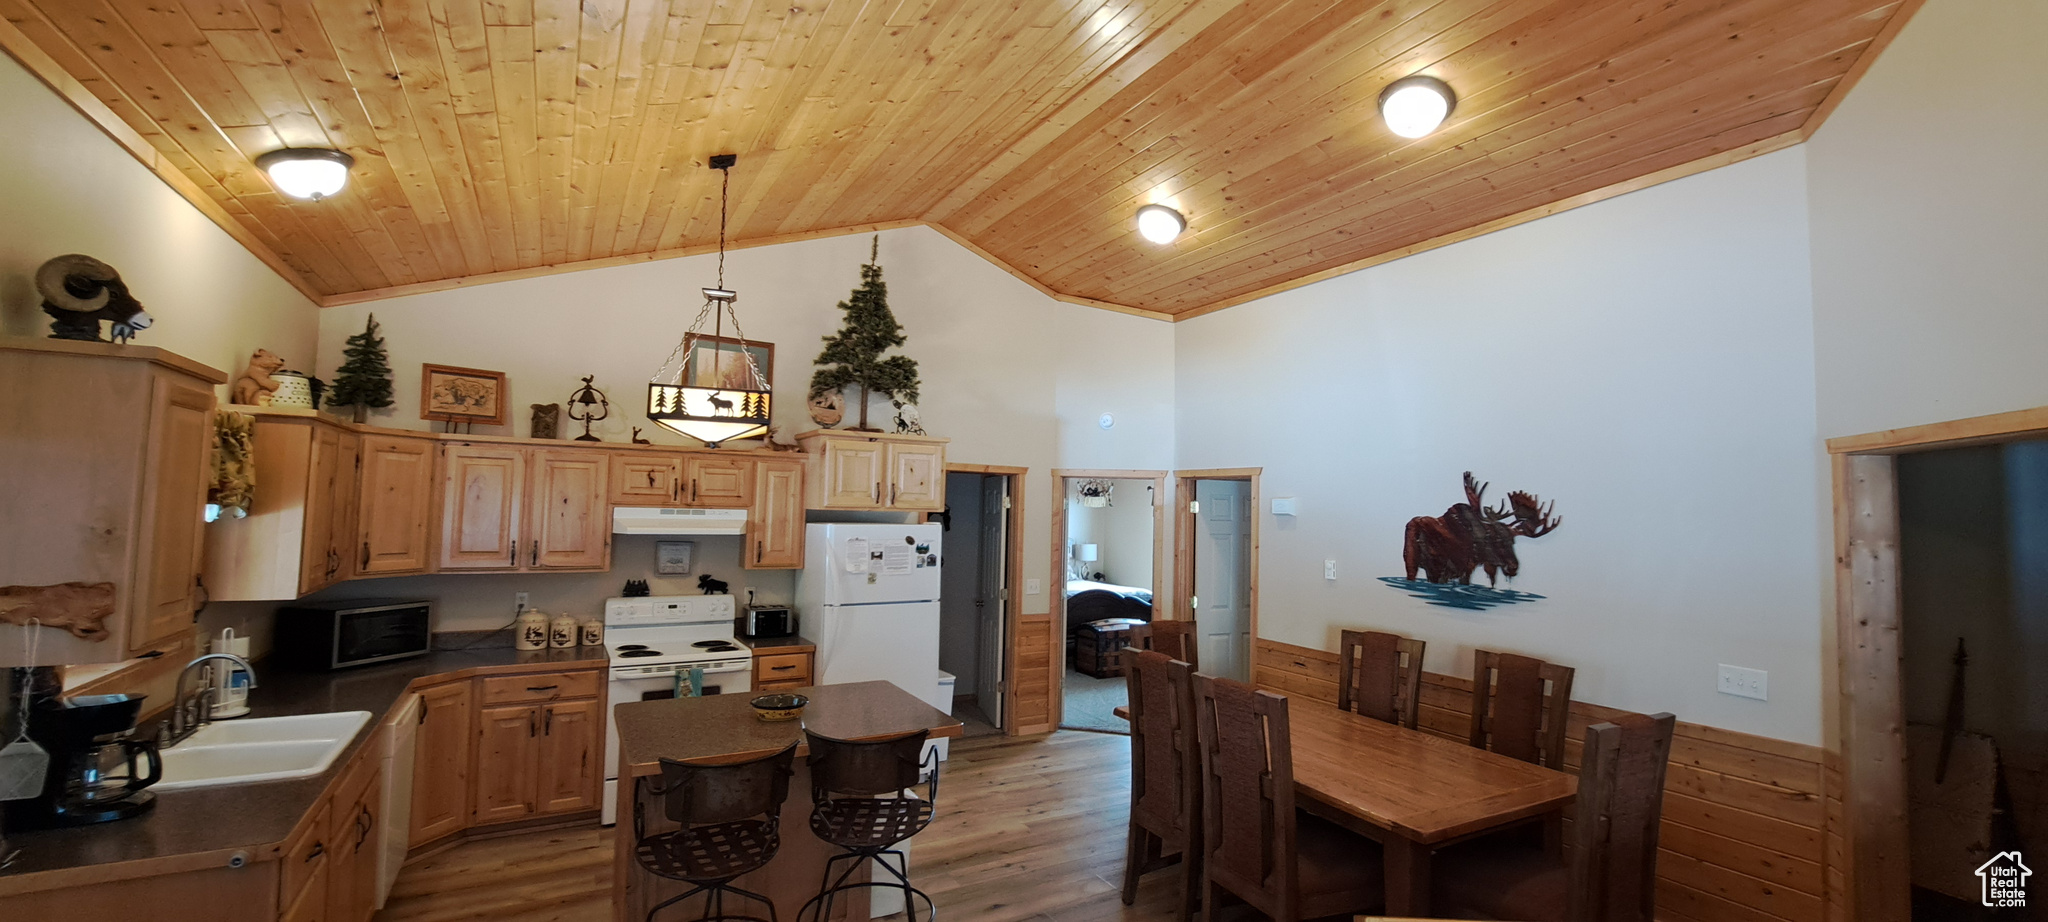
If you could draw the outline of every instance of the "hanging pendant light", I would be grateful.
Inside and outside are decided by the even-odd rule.
[[[647,417],[652,421],[713,448],[727,441],[765,436],[769,427],[771,402],[770,383],[754,361],[734,310],[737,293],[725,287],[723,275],[730,168],[737,162],[734,154],[712,156],[708,165],[721,171],[721,214],[717,286],[703,288],[704,305],[680,342],[649,383]],[[734,328],[733,341],[723,337],[723,326],[729,321]]]

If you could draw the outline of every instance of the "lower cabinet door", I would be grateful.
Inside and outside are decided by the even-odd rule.
[[[409,846],[417,846],[459,831],[469,824],[471,807],[472,684],[466,679],[420,690],[422,714],[415,760]]]
[[[328,913],[329,905],[327,895],[328,867],[323,863],[306,883],[297,897],[287,908],[281,918],[282,922],[327,922],[330,918]]]
[[[539,812],[560,813],[597,809],[601,789],[600,758],[602,739],[602,708],[597,700],[555,702],[543,707],[539,757]]]
[[[479,714],[479,733],[476,763],[474,823],[481,825],[522,819],[535,813],[536,772],[543,708],[535,706],[508,706],[482,709]]]

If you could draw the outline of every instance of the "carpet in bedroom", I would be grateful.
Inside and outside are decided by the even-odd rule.
[[[1128,722],[1114,715],[1113,709],[1127,703],[1127,684],[1124,678],[1097,679],[1069,668],[1065,676],[1064,712],[1062,728],[1114,733],[1128,735]]]

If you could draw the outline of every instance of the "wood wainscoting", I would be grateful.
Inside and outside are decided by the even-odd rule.
[[[1056,671],[1063,665],[1054,652],[1061,649],[1058,631],[1054,631],[1054,617],[1051,613],[1019,614],[1010,655],[1013,663],[1012,713],[1006,716],[1007,732],[1011,735],[1048,733],[1055,729],[1055,701],[1058,687]]]
[[[1812,922],[1847,916],[1823,911],[1827,857],[1840,851],[1827,846],[1823,777],[1824,749],[1680,721],[1673,742],[1663,808],[1656,917],[1675,922]],[[1280,693],[1335,704],[1339,658],[1333,653],[1262,639],[1254,641],[1253,683]],[[1425,672],[1422,682],[1418,726],[1424,731],[1462,742],[1469,736],[1470,679]],[[1576,701],[1572,702],[1565,768],[1577,772],[1586,727],[1626,712]]]

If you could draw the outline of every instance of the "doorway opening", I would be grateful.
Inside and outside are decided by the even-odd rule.
[[[1053,513],[1053,620],[1060,630],[1059,727],[1109,733],[1128,733],[1127,723],[1112,712],[1128,699],[1120,652],[1126,644],[1130,627],[1164,616],[1163,591],[1167,471],[1062,470],[1054,472],[1055,501]]]
[[[941,574],[940,671],[954,677],[952,713],[964,723],[964,737],[1015,731],[1013,718],[1015,615],[1021,602],[1021,515],[1017,514],[1025,468],[978,465],[947,465],[945,480],[945,512],[927,515],[927,521],[940,521],[945,531],[946,562]]]
[[[1179,617],[1195,621],[1201,671],[1242,681],[1250,681],[1258,614],[1259,468],[1179,471],[1176,540],[1177,584],[1187,588],[1181,595]]]

